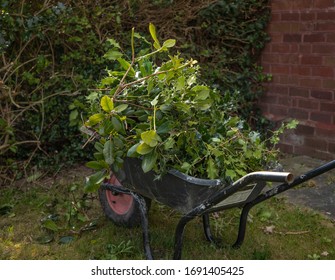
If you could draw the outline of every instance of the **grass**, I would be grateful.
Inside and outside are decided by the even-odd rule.
[[[0,192],[0,259],[40,259],[145,259],[142,248],[142,233],[140,228],[129,229],[115,226],[105,218],[100,208],[96,194],[83,194],[83,179],[86,171],[76,169],[66,174],[61,174],[56,178],[49,178],[42,181],[17,186],[1,187]],[[318,213],[289,204],[282,198],[274,198],[251,209],[245,240],[240,249],[233,249],[229,245],[234,243],[236,238],[240,209],[229,210],[213,215],[211,219],[213,233],[221,237],[224,243],[219,249],[206,241],[203,232],[201,219],[196,219],[187,226],[184,238],[183,259],[241,259],[245,260],[258,259],[335,259],[335,227],[334,222]],[[172,210],[157,203],[153,203],[151,208],[149,217],[151,240],[151,244],[155,258],[160,259],[169,259],[173,256],[174,231],[180,215]]]

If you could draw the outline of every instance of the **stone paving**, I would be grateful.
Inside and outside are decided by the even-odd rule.
[[[311,208],[324,214],[335,221],[335,169],[333,169],[298,186],[283,193],[282,195],[287,197],[288,202]],[[285,171],[291,172],[294,176],[299,176],[328,162],[305,156],[287,156],[279,161],[283,166]]]

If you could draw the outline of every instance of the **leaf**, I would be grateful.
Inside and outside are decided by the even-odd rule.
[[[88,177],[84,188],[85,192],[93,192],[97,191],[100,186],[101,182],[102,183],[106,176],[106,170],[102,170]]]
[[[276,226],[272,225],[270,226],[266,226],[263,231],[264,233],[269,234],[273,234],[275,227]]]
[[[113,116],[111,120],[112,122],[112,124],[115,130],[116,131],[118,132],[122,130],[122,124],[119,120],[118,118]]]
[[[118,105],[118,106],[114,108],[115,111],[119,113],[127,109],[128,108],[128,104],[120,104],[122,105]]]
[[[55,222],[49,219],[43,222],[43,227],[44,227],[50,230],[55,231],[55,232],[59,230],[59,229]]]
[[[153,147],[151,147],[145,143],[143,142],[142,142],[137,146],[136,151],[136,152],[142,155],[145,155],[149,153],[153,150]]]
[[[35,239],[35,241],[39,244],[46,244],[50,243],[54,240],[54,236],[52,235],[42,235],[44,236],[40,236]]]
[[[100,113],[96,113],[98,114],[95,114],[89,117],[89,121],[88,124],[89,126],[93,126],[97,124],[102,121],[105,117],[104,114]]]
[[[110,50],[103,56],[107,59],[112,60],[117,60],[117,59],[122,57],[123,55],[122,53],[114,49]]]
[[[166,40],[163,44],[163,47],[170,48],[174,46],[175,46],[176,42],[176,40],[174,39],[170,39]]]
[[[218,177],[218,170],[215,165],[214,160],[211,158],[209,158],[207,162],[207,172],[209,179],[214,179]]]
[[[152,152],[144,156],[142,160],[142,170],[146,173],[151,170],[152,170],[156,163],[158,156],[156,152],[154,151],[152,151]]]
[[[130,148],[129,149],[127,153],[127,157],[136,157],[137,155],[137,147],[141,144],[139,143],[138,143],[134,145]]]
[[[101,80],[101,82],[102,85],[108,85],[106,86],[113,84],[117,79],[113,77],[107,77]]]
[[[119,44],[116,40],[112,39],[107,39],[107,40],[112,46],[120,49],[121,48]]]
[[[204,100],[208,98],[209,96],[210,91],[208,87],[204,86],[199,86],[199,85],[194,87],[193,86],[192,91],[196,92],[196,96],[194,100],[196,101],[199,100]]]
[[[89,161],[91,162],[87,162],[86,165],[88,168],[97,169],[95,170],[100,170],[104,168],[106,168],[106,166],[104,162],[98,161]]]
[[[103,152],[104,158],[107,164],[112,165],[114,162],[114,154],[113,145],[111,141],[112,140],[108,140],[104,145]]]
[[[156,49],[160,49],[161,47],[159,42],[157,38],[156,32],[156,28],[151,22],[149,25],[149,31],[153,40],[154,40],[154,46]]]
[[[109,96],[106,95],[101,98],[100,104],[102,108],[105,112],[110,113],[114,108],[114,104],[112,100]]]
[[[74,242],[74,237],[72,236],[64,236],[60,238],[58,242],[60,244],[68,244],[72,242],[73,240]]]
[[[230,179],[234,179],[237,175],[235,171],[233,170],[226,170],[225,174],[226,176],[232,178]]]
[[[131,68],[130,69],[128,73],[131,77],[134,77],[135,75],[135,71],[133,67],[130,67],[131,65],[129,62],[122,58],[118,58],[117,60],[120,64],[121,66],[124,70],[128,70],[128,68]]]
[[[162,141],[160,137],[157,133],[157,132],[153,130],[149,130],[151,131],[148,131],[141,133],[141,138],[144,142],[146,144],[150,146],[150,147],[154,147],[157,146],[158,142]]]
[[[180,76],[177,81],[176,88],[176,90],[180,90],[184,89],[185,85],[185,78],[184,76]]]

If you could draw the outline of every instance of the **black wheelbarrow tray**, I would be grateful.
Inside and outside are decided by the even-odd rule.
[[[216,212],[235,207],[242,207],[237,239],[233,246],[237,248],[242,245],[246,231],[247,216],[252,207],[274,196],[335,168],[335,159],[294,179],[293,174],[286,172],[275,172],[263,171],[250,173],[231,184],[220,180],[211,180],[195,178],[175,170],[171,170],[160,179],[156,179],[154,172],[143,173],[141,166],[141,160],[134,158],[126,158],[122,171],[117,174],[112,174],[111,178],[102,184],[99,190],[100,201],[106,215],[118,225],[133,226],[140,223],[142,227],[144,250],[147,259],[153,259],[150,243],[148,219],[148,210],[151,200],[155,200],[176,210],[182,214],[175,230],[174,259],[180,259],[182,254],[183,235],[186,224],[196,217],[202,217],[205,236],[208,241],[216,243],[216,239],[211,235],[209,213]],[[279,184],[270,184],[271,187],[264,188],[270,182],[275,182]]]

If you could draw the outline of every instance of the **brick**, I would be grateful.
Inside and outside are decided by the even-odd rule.
[[[329,142],[328,145],[328,152],[331,153],[335,154],[335,142]]]
[[[300,17],[301,21],[314,21],[316,18],[316,13],[310,12],[311,11],[307,11],[305,12],[301,12],[301,13]]]
[[[300,77],[299,84],[301,86],[311,88],[320,88],[322,84],[322,80],[319,78],[311,78],[302,77],[301,79]]]
[[[329,91],[316,90],[312,90],[311,93],[311,97],[313,98],[327,100],[333,100],[333,92]]]
[[[318,112],[311,112],[310,116],[310,120],[313,121],[324,123],[331,124],[332,120],[332,114],[328,113]]]
[[[298,53],[299,51],[299,45],[301,44],[295,43],[290,43],[290,52],[293,53]]]
[[[310,76],[312,71],[311,68],[312,67],[305,67],[301,66],[297,65],[299,66],[291,66],[291,74],[296,74],[300,76]]]
[[[291,12],[281,13],[281,20],[284,21],[299,21],[300,19],[300,13],[296,12],[293,12],[289,11]]]
[[[299,84],[299,80],[298,76],[294,75],[281,75],[280,77],[279,75],[279,80],[281,84],[291,85],[294,86],[298,86]]]
[[[307,99],[300,99],[298,102],[298,106],[303,109],[319,110],[319,102]]]
[[[271,49],[273,54],[274,53],[289,53],[290,51],[290,45],[288,44],[272,44]]]
[[[295,108],[290,108],[288,111],[289,116],[293,118],[295,118],[299,120],[307,120],[309,117],[309,112],[306,110]]]
[[[313,45],[312,50],[313,53],[326,54],[334,54],[335,52],[335,44],[323,44],[319,45]]]
[[[335,57],[333,56],[324,56],[323,59],[323,65],[326,66],[335,66]]]
[[[320,56],[307,55],[303,55],[301,58],[301,64],[306,65],[321,65],[322,63],[322,57]]]
[[[292,2],[292,7],[294,10],[299,9],[297,10],[304,9],[309,9],[313,7],[313,4],[314,0],[295,0],[293,1]]]
[[[313,21],[308,21],[304,22],[301,22],[299,30],[301,32],[312,32],[317,30],[317,23]]]
[[[289,22],[277,22],[270,24],[268,28],[269,29],[269,33],[275,32],[286,33],[286,32],[289,33],[291,32],[291,23]]]
[[[284,34],[283,38],[283,42],[301,42],[302,40],[302,34],[296,34],[293,33],[289,34]]]
[[[281,13],[272,13],[271,16],[271,23],[276,22],[282,21],[281,20]]]
[[[317,137],[331,138],[335,139],[335,126],[331,125],[324,127],[317,126],[315,129],[315,134],[319,136]]]
[[[289,75],[290,73],[290,67],[287,65],[272,65],[271,68],[271,73],[276,74],[285,74]]]
[[[314,33],[312,34],[304,34],[303,38],[303,42],[308,42],[312,43],[319,42],[325,42],[325,37],[326,37],[324,33]]]
[[[311,126],[299,124],[295,130],[295,133],[299,135],[306,135],[310,136],[314,135],[315,131],[315,128]]]
[[[309,90],[304,88],[291,87],[290,89],[289,87],[289,96],[293,96],[304,97],[308,98],[309,96]]]
[[[287,86],[277,85],[270,85],[268,89],[270,91],[277,94],[282,95],[288,95],[288,88]]]
[[[320,138],[310,137],[306,137],[304,141],[304,144],[308,147],[315,148],[316,150],[323,151],[327,151],[328,149],[328,144],[326,140]]]
[[[327,22],[317,22],[316,25],[316,29],[314,30],[321,31],[335,31],[335,22],[333,21],[329,21]]]
[[[331,43],[335,43],[335,33],[327,33],[326,36],[326,42]]]
[[[288,112],[288,108],[286,106],[274,105],[270,105],[269,108],[271,113],[278,116],[287,116]]]
[[[322,9],[325,8],[334,8],[334,1],[332,0],[314,0],[314,8]]]
[[[271,38],[271,43],[282,43],[283,41],[283,34],[277,33],[273,34],[269,34]]]
[[[323,111],[334,113],[335,115],[335,103],[321,103],[320,106],[320,111],[325,112]]]
[[[262,57],[262,62],[271,63],[279,63],[280,61],[280,56],[271,54],[263,54]]]
[[[312,74],[313,76],[328,77],[334,77],[334,68],[332,67],[312,67]]]
[[[324,89],[326,89],[335,90],[335,80],[333,79],[326,79],[325,81],[324,79],[322,85]]]
[[[277,103],[280,105],[282,105],[288,107],[292,107],[292,99],[287,97],[278,97]]]
[[[283,54],[279,55],[273,55],[278,58],[279,63],[280,63],[287,64],[285,63],[292,64],[298,64],[299,62],[299,55],[297,54]]]
[[[292,8],[292,1],[282,0],[283,1],[278,0],[280,1],[271,1],[271,7],[272,11],[282,11],[286,10],[290,11]]]
[[[310,44],[299,44],[299,53],[302,54],[311,54],[312,50],[312,45]]]
[[[317,12],[317,20],[329,20],[331,21],[335,19],[335,11],[333,10],[325,10],[327,11]]]
[[[284,143],[279,143],[278,146],[278,150],[279,148],[280,152],[290,154],[294,153],[293,152],[293,145]]]

